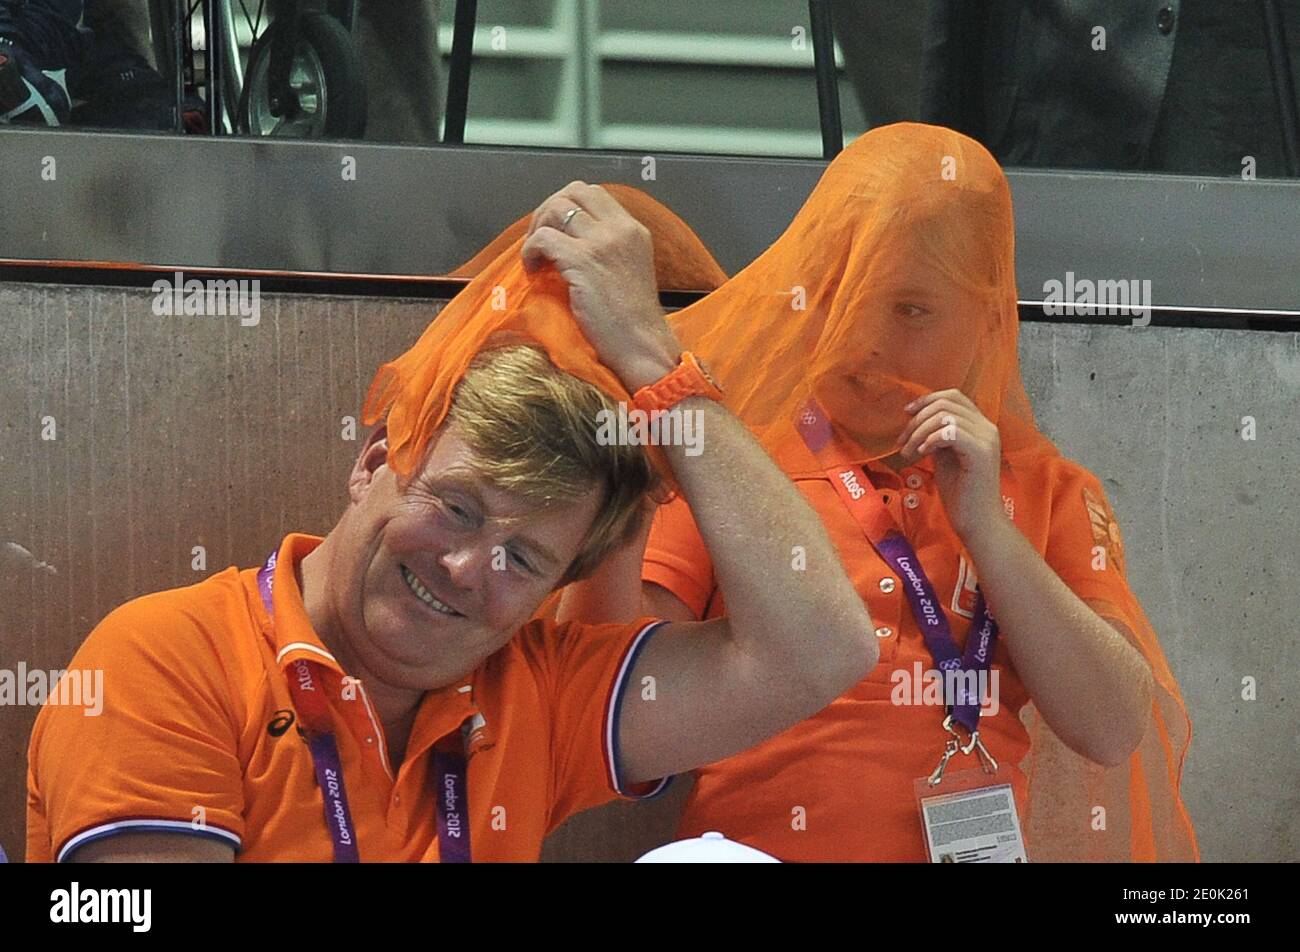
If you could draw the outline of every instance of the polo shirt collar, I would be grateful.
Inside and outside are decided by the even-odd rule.
[[[269,627],[277,664],[282,670],[294,661],[301,659],[323,665],[341,675],[343,671],[339,662],[318,637],[307,614],[294,569],[303,558],[323,542],[322,537],[292,532],[284,538],[277,553],[277,562],[273,574],[272,597],[275,615],[274,622]],[[260,605],[260,592],[257,596]]]
[[[342,677],[346,674],[336,658],[321,642],[308,618],[294,569],[301,559],[323,543],[323,537],[293,532],[285,537],[278,551],[272,586],[272,597],[276,623],[266,625],[278,665],[282,670],[296,660],[303,659],[323,665]],[[491,726],[484,723],[474,694],[479,685],[482,666],[475,672],[446,687],[428,691],[421,703],[407,748],[408,759],[432,747],[441,738],[468,722],[469,748],[471,753],[490,740]],[[255,592],[254,597],[261,610],[261,595]],[[386,756],[381,752],[386,768]]]
[[[920,458],[897,471],[890,467],[881,459],[872,460],[862,465],[871,473],[885,476],[897,482],[901,483],[911,471],[920,471],[932,477],[935,471],[933,454]]]

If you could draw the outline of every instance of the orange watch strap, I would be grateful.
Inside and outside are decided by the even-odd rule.
[[[688,351],[683,353],[677,367],[654,383],[641,388],[633,395],[632,406],[645,412],[665,411],[690,396],[704,396],[718,401],[723,397],[720,388],[709,379],[707,373],[694,355]]]

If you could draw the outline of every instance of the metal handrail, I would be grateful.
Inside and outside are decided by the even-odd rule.
[[[1299,110],[1282,14],[1277,0],[1258,0],[1265,33],[1269,62],[1279,115],[1285,159],[1289,176],[1300,177],[1300,121]]]
[[[843,129],[834,51],[834,39],[829,0],[809,0],[809,10],[814,56],[814,67],[818,98],[819,118],[823,147],[823,158],[830,160],[843,150]]]
[[[477,15],[477,0],[456,0],[454,16],[454,29],[450,59],[443,142],[461,144],[464,140],[473,45]]]

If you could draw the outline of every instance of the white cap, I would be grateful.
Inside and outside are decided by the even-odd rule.
[[[653,849],[638,859],[636,863],[780,863],[778,859],[757,849],[726,839],[721,832],[710,831],[697,838],[678,841]]]

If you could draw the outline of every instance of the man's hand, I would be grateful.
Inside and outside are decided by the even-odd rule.
[[[545,200],[534,213],[521,253],[526,270],[531,272],[550,262],[569,285],[572,312],[603,364],[612,370],[631,393],[656,381],[676,367],[682,350],[660,307],[654,276],[653,249],[650,232],[601,187],[575,180]]]

